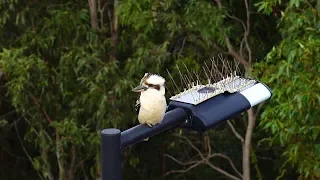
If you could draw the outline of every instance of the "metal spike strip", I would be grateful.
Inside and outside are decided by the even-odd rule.
[[[256,82],[257,81],[244,78],[239,77],[241,76],[236,76],[235,74],[231,74],[231,75],[225,78],[224,78],[220,81],[213,84],[201,85],[198,81],[196,86],[194,82],[193,81],[190,89],[185,90],[182,92],[176,95],[171,97],[170,100],[175,100],[179,101],[178,99],[187,94],[196,91],[196,93],[198,93],[197,91],[201,89],[206,87],[210,87],[215,89],[214,92],[210,93],[208,92],[205,97],[200,98],[202,97],[201,96],[195,97],[193,95],[193,100],[192,104],[196,105],[206,100],[223,93],[227,91],[227,92],[232,93],[238,92],[244,90],[244,89],[249,87],[256,83]]]

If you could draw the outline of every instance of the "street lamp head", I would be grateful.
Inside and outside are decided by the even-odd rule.
[[[227,120],[238,114],[239,114],[264,101],[271,97],[271,90],[265,84],[253,79],[244,78],[237,76],[230,76],[214,84],[200,85],[196,85],[189,89],[181,93],[170,98],[171,102],[169,103],[168,110],[169,111],[176,108],[182,108],[189,113],[189,118],[183,127],[188,127],[193,130],[203,132],[226,120]]]

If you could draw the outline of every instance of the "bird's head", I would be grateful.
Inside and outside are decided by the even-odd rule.
[[[159,75],[150,73],[145,73],[144,77],[141,79],[140,84],[140,85],[136,87],[131,91],[136,92],[142,92],[140,93],[148,92],[152,92],[159,93],[163,95],[165,94],[165,84],[166,82],[164,78]]]

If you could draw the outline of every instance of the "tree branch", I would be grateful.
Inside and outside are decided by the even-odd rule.
[[[29,160],[32,165],[33,165],[33,161],[31,157],[23,144],[23,142],[19,134],[18,127],[17,129],[16,121],[14,121],[14,125],[17,136],[20,144],[25,154]],[[41,180],[45,180],[44,179],[38,171],[37,170],[37,174]],[[18,118],[20,119],[23,117]]]
[[[99,12],[100,16],[100,26],[101,28],[99,29],[103,29],[104,23],[104,14],[105,10],[107,7],[107,6],[112,4],[113,3],[109,2],[109,0],[107,0],[107,2],[104,3],[102,7],[102,3],[101,1],[103,0],[98,0],[97,4],[98,3],[97,11]],[[109,8],[108,10],[108,15],[110,23],[110,27],[112,27],[112,22],[111,15],[109,11],[111,10]]]
[[[218,153],[211,154],[211,144],[210,137],[209,135],[205,135],[207,136],[207,142],[208,152],[208,156],[207,158],[209,163],[211,164],[211,162],[209,162],[210,159],[217,156],[218,157],[224,158],[224,159],[228,160],[231,166],[236,173],[241,177],[242,177],[242,175],[237,169],[231,159],[231,158],[228,157],[228,156]]]
[[[242,64],[244,65],[246,73],[247,73],[251,65],[252,61],[252,55],[250,45],[249,47],[248,37],[250,33],[250,13],[248,0],[244,0],[246,11],[246,22],[244,26],[244,22],[237,18],[233,17],[229,15],[232,19],[234,19],[239,22],[240,22],[244,29],[244,33],[243,38],[240,44],[240,54],[239,54],[235,51],[233,46],[228,36],[226,34],[225,38],[225,42],[229,53],[238,61]],[[247,111],[248,115],[248,124],[246,133],[244,141],[242,148],[243,148],[243,164],[242,162],[243,168],[243,179],[246,180],[250,180],[250,152],[251,142],[253,130],[255,123],[256,118],[253,109],[250,109]],[[245,45],[248,55],[247,53],[248,60],[245,60],[244,55],[243,57],[244,52],[243,47]],[[222,8],[221,0],[215,0],[217,4],[219,9],[223,9]],[[238,133],[236,133],[235,129],[230,126],[230,123],[228,123],[232,130],[239,139],[241,140],[241,139]]]
[[[235,129],[231,122],[228,120],[227,122],[232,131],[235,135],[241,142],[243,144],[244,143],[244,139]]]
[[[249,65],[250,64],[234,50],[233,46],[230,41],[228,36],[225,36],[225,41],[227,46],[228,52],[231,55],[238,61],[245,66],[245,69],[248,69]]]
[[[248,0],[244,0],[246,9],[246,15],[247,19],[246,20],[246,24],[240,19],[234,16],[230,15],[227,13],[226,13],[228,17],[237,21],[241,24],[244,30],[244,33],[243,38],[240,44],[240,48],[239,52],[242,59],[244,59],[243,54],[243,47],[244,43],[248,52],[248,65],[250,65],[252,61],[251,49],[248,42],[248,38],[250,31],[250,13],[251,15],[249,8]]]
[[[72,145],[71,151],[71,155],[72,159],[71,160],[70,169],[68,171],[69,180],[73,180],[74,179],[75,169],[76,165],[75,167],[76,161],[76,156],[77,152],[75,146],[76,145]]]
[[[211,158],[216,157],[220,157],[225,159],[228,160],[231,166],[236,173],[241,177],[242,177],[242,175],[237,169],[231,159],[232,158],[230,158],[227,156],[220,153],[213,153],[215,154],[211,154],[208,158],[205,158],[209,161]],[[211,162],[208,163],[212,164]],[[218,168],[217,166],[216,168]]]
[[[31,97],[33,101],[36,105],[41,111],[45,116],[47,121],[50,123],[52,122],[51,118],[49,117],[47,113],[40,105],[36,97],[32,95],[31,96]]]
[[[61,148],[60,139],[60,134],[57,128],[56,131],[56,156],[58,164],[59,172],[59,179],[64,179],[65,173],[64,165],[64,161],[63,154],[62,155],[63,149]]]
[[[206,145],[207,143],[208,153],[208,157],[211,153],[211,148],[210,137],[206,131],[205,139]]]
[[[243,56],[238,54],[234,49],[234,48],[228,36],[226,34],[225,36],[225,41],[228,51],[228,53],[232,56],[245,67],[246,70],[250,67],[251,57],[249,59],[249,62],[245,60]],[[248,26],[245,28],[244,26],[245,33],[244,38],[244,42],[247,42],[247,36],[249,35]],[[221,0],[215,0],[215,1],[217,4],[219,9],[221,9],[223,8],[221,2]],[[240,19],[236,18],[236,20],[241,22],[242,25],[244,25],[244,24]],[[248,51],[250,55],[251,56],[251,50],[248,50]],[[247,21],[247,25],[249,23],[248,19]],[[248,45],[247,48],[248,49],[250,49]],[[234,16],[233,19],[235,19]],[[242,54],[242,53],[243,52],[239,53]],[[250,12],[249,15],[250,17]],[[244,0],[246,1],[248,0]]]
[[[165,176],[166,176],[173,173],[185,173],[198,166],[202,163],[202,161],[198,161],[197,163],[190,166],[186,169],[180,170],[173,170],[166,173],[165,172]]]
[[[231,179],[237,180],[241,180],[241,179],[234,176],[228,173],[220,168],[219,168],[215,166],[211,163],[208,162],[208,160],[207,160],[207,164],[213,169],[221,173],[222,174],[223,174]]]
[[[213,169],[230,178],[236,180],[240,180],[239,178],[233,175],[214,165],[210,162],[210,159],[214,157],[221,157],[228,160],[231,166],[237,174],[238,175],[241,177],[242,177],[241,173],[237,170],[232,161],[230,158],[222,154],[219,153],[209,154],[206,158],[203,154],[187,137],[183,136],[175,135],[176,136],[183,139],[187,141],[190,146],[196,151],[201,158],[201,159],[197,161],[193,161],[187,162],[185,163],[180,161],[169,155],[165,155],[168,157],[179,164],[184,166],[188,165],[192,165],[187,168],[188,169],[180,170],[175,170],[167,172],[166,174],[177,173],[183,173],[187,172],[201,164],[205,164],[210,166]]]
[[[205,159],[205,158],[199,149],[196,147],[195,146],[188,138],[184,136],[180,136],[176,135],[178,137],[183,139],[187,141],[190,146],[196,151],[197,151],[198,155],[202,158],[200,159]]]
[[[118,38],[119,38],[118,35],[119,23],[119,19],[117,14],[116,11],[118,7],[118,0],[114,0],[113,17],[113,22],[112,37],[111,36],[113,46],[113,50],[112,59],[115,60],[117,59],[116,54],[117,54]]]
[[[248,53],[248,60],[250,65],[252,61],[252,57],[251,53],[252,55],[251,49],[248,42],[248,38],[250,31],[250,12],[249,7],[248,0],[244,0],[246,8],[246,12],[247,18],[246,22],[245,37],[245,42]]]
[[[261,105],[260,103],[256,111],[255,116],[256,118],[260,112],[262,108],[265,103],[266,102],[262,102]]]
[[[245,23],[240,19],[234,16],[230,15],[227,13],[226,13],[228,17],[234,20],[239,22],[242,26],[244,30],[244,34],[242,40],[240,44],[240,48],[239,52],[242,59],[245,59],[243,55],[243,48],[245,41],[246,35],[245,35],[247,31],[247,29]]]
[[[170,159],[174,161],[180,165],[184,166],[189,165],[195,164],[200,161],[192,161],[186,162],[182,162],[178,160],[172,156],[168,154],[164,154],[164,156],[169,158]]]

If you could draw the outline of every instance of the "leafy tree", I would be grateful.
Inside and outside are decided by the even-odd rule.
[[[291,165],[295,166],[300,174],[300,179],[319,179],[319,175],[320,154],[318,141],[319,137],[319,124],[318,119],[319,115],[320,91],[319,76],[316,75],[320,72],[319,51],[320,44],[319,17],[319,1],[307,1],[293,0],[281,2],[282,1],[270,1],[266,0],[258,4],[261,10],[268,14],[272,12],[272,9],[280,9],[281,15],[278,26],[282,36],[281,42],[273,48],[271,52],[266,57],[266,61],[258,64],[258,71],[265,82],[269,83],[273,90],[273,97],[270,104],[263,114],[263,120],[260,124],[261,127],[271,132],[272,136],[269,140],[273,143],[277,143],[284,147],[283,157],[285,158],[285,162],[281,171],[283,177],[285,173],[287,165]]]
[[[243,72],[249,74],[253,72],[274,89],[274,97],[268,108],[251,108],[246,115],[237,117],[226,126],[222,126],[203,134],[175,130],[153,137],[152,141],[135,145],[123,152],[124,159],[123,166],[126,179],[208,179],[213,176],[224,180],[227,174],[217,170],[216,166],[239,179],[272,179],[276,176],[280,162],[277,158],[282,152],[287,161],[295,165],[303,177],[317,177],[317,155],[318,147],[314,144],[318,133],[316,120],[319,89],[316,73],[319,72],[318,54],[319,40],[318,21],[319,15],[316,1],[276,1],[272,0],[256,1],[219,1],[194,0],[188,1],[146,1],[91,0],[87,1],[72,0],[62,1],[57,0],[41,1],[0,0],[0,108],[0,142],[5,145],[0,147],[1,159],[20,159],[32,165],[32,171],[25,163],[19,166],[24,177],[32,179],[99,179],[101,175],[100,158],[100,141],[99,132],[102,128],[115,127],[123,130],[137,124],[136,117],[133,106],[136,96],[130,89],[138,83],[144,72],[154,72],[166,76],[168,83],[168,97],[175,93],[175,87],[165,69],[171,72],[173,79],[181,79],[176,67],[185,67],[199,74],[205,64],[209,64],[212,57],[222,53],[226,59],[234,59],[241,63]],[[173,174],[169,172],[182,167],[173,158],[179,162],[191,160],[201,162],[199,167],[179,174]],[[272,149],[256,146],[259,139],[270,136],[269,129],[274,135]],[[260,125],[262,129],[254,130],[255,123],[260,120],[260,110],[264,110],[263,120]],[[275,158],[270,161],[261,160],[261,155]],[[19,173],[11,171],[7,177],[17,177]],[[182,89],[184,84],[177,81],[177,86]],[[232,159],[234,167],[230,166],[228,158]],[[289,149],[280,149],[277,143]],[[289,171],[288,166],[283,166],[283,170]],[[207,156],[212,158],[202,163]],[[0,168],[2,174],[8,170]],[[280,17],[279,26],[275,24]],[[294,173],[288,172],[288,177]]]

